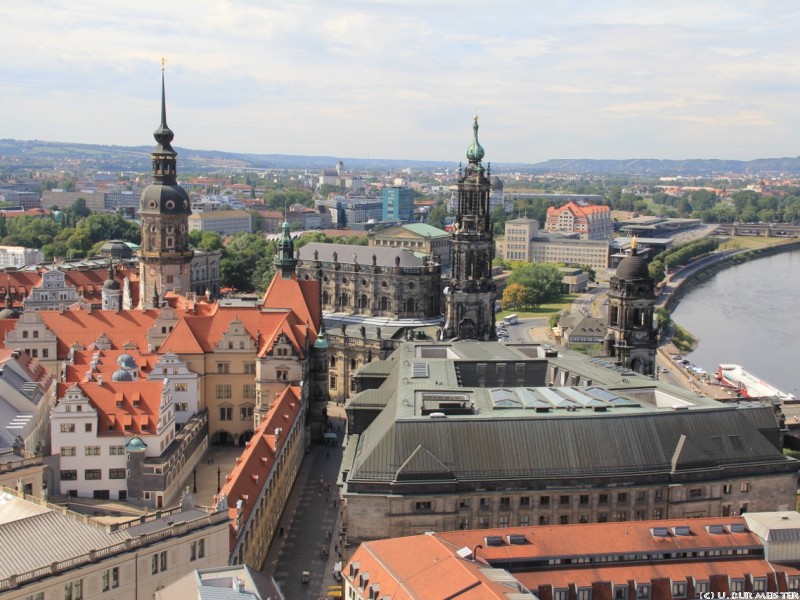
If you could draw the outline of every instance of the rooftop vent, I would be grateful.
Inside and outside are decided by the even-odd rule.
[[[505,545],[502,536],[485,536],[485,544],[488,546],[501,546]]]
[[[689,526],[676,526],[672,528],[672,530],[674,535],[679,536],[686,536],[691,535],[691,531]]]
[[[668,528],[664,527],[653,527],[655,528],[651,528],[651,532],[652,536],[657,537],[666,537],[670,534]]]
[[[744,533],[746,530],[744,524],[740,523],[732,523],[728,525],[728,529],[730,533]]]
[[[524,534],[511,534],[507,536],[509,545],[523,545],[527,543],[527,540]]]
[[[706,529],[708,533],[713,534],[722,534],[724,533],[724,529],[722,525],[706,525]]]

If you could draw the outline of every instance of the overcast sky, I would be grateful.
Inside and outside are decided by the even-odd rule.
[[[487,162],[537,162],[553,158],[712,158],[745,159],[800,155],[800,3],[796,0],[285,0],[27,0],[0,3],[0,138],[150,146],[159,120],[161,57],[165,56],[168,123],[175,133],[174,145],[195,149],[373,158],[402,158],[459,162],[471,138],[472,116],[477,108]]]

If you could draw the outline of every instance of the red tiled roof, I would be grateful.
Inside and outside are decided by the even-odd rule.
[[[61,312],[57,311],[39,311],[38,314],[47,327],[57,335],[57,355],[62,358],[68,354],[70,344],[78,343],[88,348],[104,333],[111,341],[112,347],[118,349],[130,342],[142,351],[147,349],[147,332],[155,321],[159,313],[158,309],[140,310],[112,311],[94,310],[90,312],[78,309]]]
[[[610,212],[610,208],[605,205],[596,205],[594,204],[582,206],[573,201],[571,201],[560,207],[549,207],[546,214],[551,215],[563,212],[564,210],[568,210],[574,214],[584,216],[595,213]]]
[[[484,570],[486,565],[460,559],[454,554],[454,550],[432,536],[421,535],[362,543],[353,555],[343,573],[353,584],[361,587],[362,576],[369,575],[369,581],[365,587],[374,584],[380,585],[380,597],[388,596],[395,600],[410,600],[418,598],[457,598],[466,600],[505,599],[513,589],[488,578]],[[358,570],[354,577],[349,576],[349,566],[358,563]]]
[[[104,380],[101,385],[98,381],[77,383],[59,383],[57,389],[57,397],[61,399],[72,385],[78,386],[98,411],[98,435],[122,435],[127,434],[152,435],[156,433],[163,382],[142,380],[129,382],[112,382]],[[125,425],[130,425],[130,429],[126,430]]]
[[[516,534],[524,534],[529,543],[524,545],[509,545],[486,547],[479,555],[489,560],[522,556],[529,557],[544,557],[582,555],[622,554],[636,552],[680,551],[701,548],[729,547],[733,544],[741,546],[756,546],[761,543],[752,532],[714,534],[708,533],[703,525],[727,525],[733,523],[744,524],[742,517],[719,517],[699,519],[676,519],[648,521],[596,523],[444,532],[437,535],[460,547],[467,546],[471,547],[482,542],[484,536]],[[688,526],[692,535],[674,535],[654,536],[651,532],[652,528],[668,528]]]
[[[298,280],[295,275],[288,279],[283,279],[278,272],[271,282],[265,294],[262,305],[266,308],[292,309],[302,324],[308,324],[311,330],[312,340],[316,338],[319,331],[319,320],[321,315],[320,282],[315,280]]]
[[[237,515],[236,502],[242,499],[242,523],[247,522],[268,477],[275,463],[276,445],[275,429],[280,428],[283,436],[287,435],[300,413],[300,402],[301,388],[296,386],[288,386],[272,404],[268,413],[253,435],[221,489],[217,499],[224,493],[227,497],[231,526],[230,547],[233,551],[237,537],[235,526]]]
[[[113,350],[87,350],[74,352],[72,364],[67,364],[65,381],[70,382],[81,382],[85,380],[86,373],[90,368],[90,364],[94,356],[98,355],[99,361],[95,369],[95,373],[102,374],[105,381],[110,381],[110,377],[121,367],[117,362],[120,355],[127,354],[132,357],[139,370],[140,378],[146,378],[147,373],[151,372],[157,359],[155,355],[145,355],[135,350],[111,349]]]
[[[663,562],[653,561],[648,564],[630,565],[619,564],[597,565],[576,565],[572,568],[562,566],[540,571],[515,574],[518,580],[529,589],[536,591],[539,585],[551,585],[555,588],[567,588],[571,583],[579,587],[587,587],[596,582],[609,582],[620,585],[626,584],[630,580],[641,582],[648,582],[652,579],[667,578],[677,581],[685,581],[690,575],[697,581],[707,581],[711,575],[727,575],[732,578],[742,579],[746,573],[759,578],[773,572],[773,566],[765,560],[756,558],[746,559],[722,559],[716,558],[693,561],[673,562]],[[786,567],[782,565],[779,570],[791,575],[797,575],[800,571],[792,567]]]

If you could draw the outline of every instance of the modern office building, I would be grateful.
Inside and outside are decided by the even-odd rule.
[[[415,194],[414,190],[408,187],[400,186],[388,186],[383,188],[382,193],[382,222],[407,222],[413,219],[414,203],[413,201]]]

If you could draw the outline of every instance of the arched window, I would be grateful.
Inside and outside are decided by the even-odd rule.
[[[359,307],[363,309],[368,309],[369,307],[369,300],[367,295],[366,294],[362,294],[360,298]]]
[[[415,312],[415,302],[414,298],[408,298],[406,302],[406,312],[411,313]]]
[[[388,298],[385,296],[381,296],[380,301],[380,309],[381,311],[385,311],[389,310],[389,305]]]

